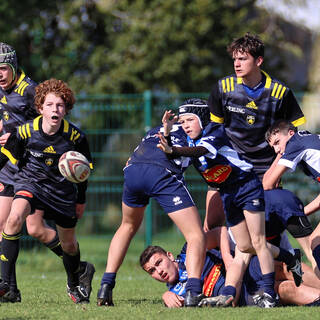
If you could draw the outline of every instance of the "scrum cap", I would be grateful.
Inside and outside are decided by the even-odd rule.
[[[184,115],[191,114],[197,116],[198,119],[201,127],[203,129],[209,124],[210,120],[210,113],[209,108],[206,101],[196,98],[191,98],[193,99],[189,99],[185,100],[181,106],[179,106],[179,116]]]
[[[6,64],[10,66],[12,68],[13,74],[13,79],[15,78],[17,71],[18,65],[17,60],[17,56],[15,51],[14,48],[7,44],[2,42],[0,42],[0,65],[2,64]]]

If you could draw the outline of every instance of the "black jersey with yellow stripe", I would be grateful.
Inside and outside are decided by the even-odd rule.
[[[14,186],[16,191],[21,189],[29,191],[41,201],[45,205],[63,214],[68,215],[71,208],[74,208],[77,200],[77,190],[75,184],[68,181],[60,174],[58,167],[59,159],[64,152],[71,150],[75,150],[85,155],[89,161],[92,169],[92,161],[87,140],[83,132],[75,126],[64,119],[61,124],[60,129],[53,135],[48,135],[42,131],[42,116],[38,116],[37,118],[22,125],[17,128],[15,134],[11,135],[6,144],[1,150],[2,155],[0,165],[3,165],[6,156],[12,163],[18,165],[19,169],[14,178],[15,182]]]
[[[3,124],[3,133],[5,133],[13,131],[15,127],[27,121],[35,118],[38,114],[34,107],[34,100],[35,88],[38,84],[31,79],[21,70],[18,80],[11,90],[5,91],[0,88],[0,102],[1,112]]]
[[[285,119],[290,121],[297,127],[305,122],[304,116],[291,90],[280,81],[269,76],[266,72],[262,71],[265,82],[263,92],[255,99],[251,98],[245,90],[242,84],[242,78],[238,78],[234,75],[228,76],[220,80],[213,89],[209,98],[209,105],[211,113],[211,121],[219,123],[224,123],[226,132],[230,139],[233,146],[242,157],[252,163],[256,172],[260,177],[266,171],[273,161],[274,153],[265,140],[265,133],[270,126],[278,119]]]

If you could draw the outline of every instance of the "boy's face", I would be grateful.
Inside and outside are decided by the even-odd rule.
[[[14,79],[13,78],[13,73],[12,69],[9,65],[5,64],[1,64],[0,67],[0,87],[4,90],[6,90],[10,89],[11,86]]]
[[[263,61],[263,57],[259,57],[255,59],[250,53],[238,51],[233,52],[234,68],[237,77],[241,77],[244,78],[249,77],[253,74],[260,72],[260,67]]]
[[[198,117],[194,115],[190,114],[185,114],[187,115],[182,115],[179,117],[179,121],[182,126],[182,127],[185,132],[191,139],[195,139],[200,136],[201,132],[202,134],[202,129],[200,125]]]
[[[52,127],[60,126],[62,120],[66,113],[65,103],[61,97],[59,97],[52,93],[48,93],[46,97],[41,109],[39,110],[40,112],[43,116],[43,121],[47,124]]]
[[[157,253],[153,254],[147,263],[143,267],[144,270],[147,271],[152,278],[161,282],[168,283],[175,283],[178,279],[179,276],[177,264],[174,260],[174,256],[171,252],[167,252],[167,255],[161,253]]]
[[[289,130],[286,134],[279,132],[276,133],[271,135],[269,139],[269,145],[274,148],[275,153],[278,154],[283,154],[285,150],[287,142],[291,138],[295,131]]]

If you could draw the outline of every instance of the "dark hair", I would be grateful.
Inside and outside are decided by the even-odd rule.
[[[291,130],[295,132],[297,132],[297,128],[291,122],[287,120],[280,119],[275,122],[274,123],[267,131],[265,134],[265,139],[269,142],[272,135],[274,135],[280,132],[284,134],[286,134]]]
[[[166,252],[162,247],[158,246],[149,246],[141,253],[140,258],[140,265],[144,270],[144,266],[150,259],[155,253],[161,253],[165,255],[167,254],[167,250]]]
[[[203,129],[209,124],[210,120],[210,111],[208,106],[207,101],[197,98],[190,98],[186,100],[185,100],[182,105],[179,106],[179,116],[180,116],[184,114],[193,114],[197,116]]]
[[[227,47],[227,50],[231,57],[233,57],[234,53],[237,52],[248,53],[252,55],[255,59],[259,57],[259,56],[264,57],[264,44],[260,38],[256,35],[251,35],[248,31],[244,36],[233,40],[231,44]]]

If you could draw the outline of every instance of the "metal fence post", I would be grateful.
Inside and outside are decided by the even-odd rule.
[[[148,90],[143,93],[144,99],[144,115],[145,127],[145,131],[147,131],[151,129],[152,104],[152,94],[150,90]],[[152,244],[152,199],[146,209],[145,226],[145,247]]]

